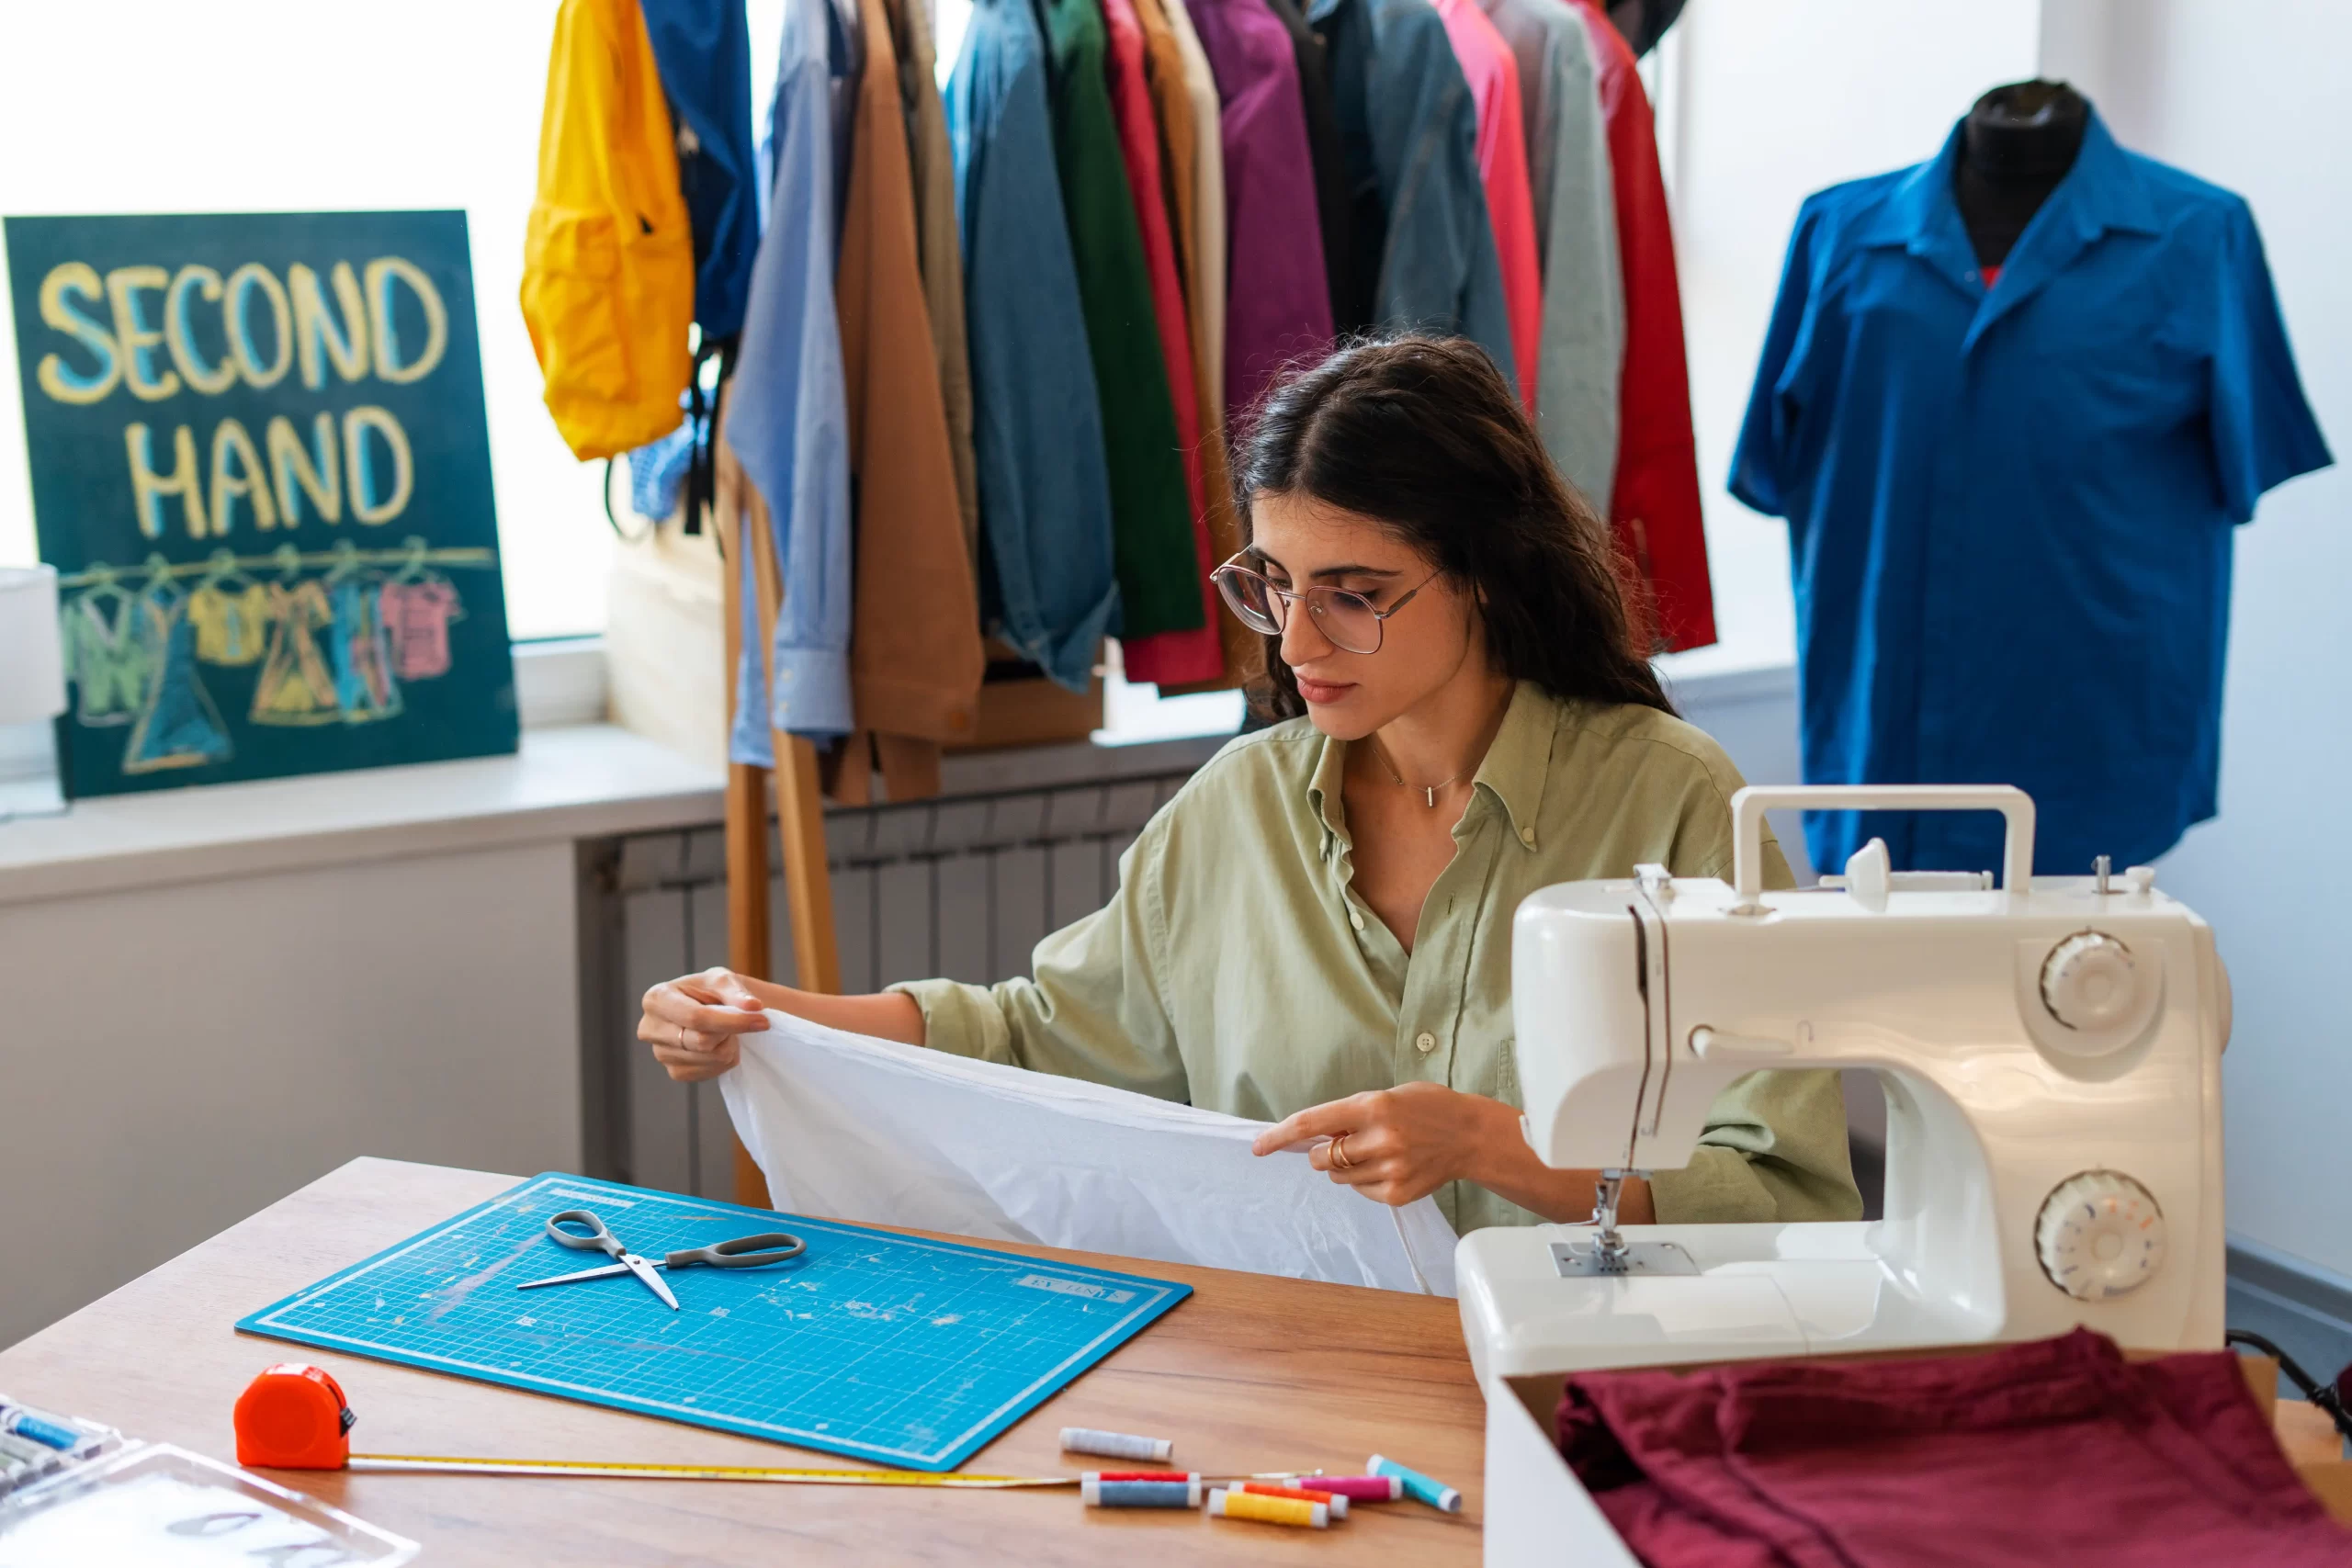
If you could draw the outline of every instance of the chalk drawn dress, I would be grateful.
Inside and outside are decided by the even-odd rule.
[[[337,687],[316,642],[315,633],[334,620],[325,594],[317,581],[306,580],[293,585],[267,584],[271,619],[268,650],[255,688],[249,717],[254,723],[294,727],[337,723],[342,716]]]
[[[148,650],[152,674],[125,751],[121,771],[130,775],[226,761],[233,749],[219,712],[202,683],[197,665],[195,628],[187,618],[188,597],[166,584],[148,589],[138,599],[141,640]]]

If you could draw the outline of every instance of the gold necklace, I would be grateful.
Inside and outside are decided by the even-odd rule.
[[[1425,796],[1425,805],[1433,810],[1436,805],[1435,795],[1437,790],[1448,787],[1461,779],[1469,770],[1463,770],[1452,777],[1434,785],[1416,785],[1408,784],[1396,769],[1376,736],[1368,736],[1375,753],[1396,784],[1408,789],[1420,789]]]

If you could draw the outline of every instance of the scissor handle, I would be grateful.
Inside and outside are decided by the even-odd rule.
[[[696,1265],[726,1269],[750,1269],[777,1264],[797,1257],[806,1250],[803,1240],[787,1233],[767,1233],[737,1238],[702,1247],[669,1253],[664,1261],[667,1268],[675,1269]]]
[[[545,1224],[549,1237],[565,1247],[576,1249],[601,1251],[618,1258],[625,1249],[596,1214],[583,1209],[576,1209],[551,1215]],[[564,1229],[567,1224],[585,1225],[587,1234]]]

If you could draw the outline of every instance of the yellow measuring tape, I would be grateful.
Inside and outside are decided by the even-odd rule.
[[[1080,1476],[1032,1476],[818,1469],[804,1469],[355,1453],[349,1456],[348,1469],[355,1472],[424,1472],[876,1486],[903,1486],[984,1490],[1077,1487]]]

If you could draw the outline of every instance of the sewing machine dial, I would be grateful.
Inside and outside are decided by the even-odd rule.
[[[2163,1262],[2165,1246],[2165,1221],[2154,1196],[2133,1178],[2113,1170],[2091,1170],[2071,1177],[2052,1190],[2041,1207],[2036,1228],[2037,1249],[2042,1269],[2055,1285],[2075,1298],[2093,1302],[2131,1292],[2153,1276]]]
[[[2041,987],[2044,1003],[2052,1017],[2070,1029],[2100,1032],[2129,1020],[2140,1002],[2141,983],[2131,950],[2114,937],[2086,930],[2060,943],[2050,954],[2042,970]]]

